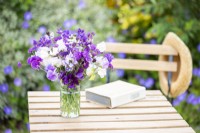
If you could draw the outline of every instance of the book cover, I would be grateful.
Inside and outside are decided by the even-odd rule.
[[[113,108],[127,103],[141,99],[145,97],[146,95],[145,91],[146,89],[146,88],[142,86],[136,85],[122,81],[118,80],[104,85],[98,86],[88,89],[86,89],[86,100],[92,101],[97,103],[102,104],[110,108]]]

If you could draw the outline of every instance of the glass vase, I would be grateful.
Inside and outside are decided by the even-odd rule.
[[[60,106],[61,116],[67,118],[75,118],[79,116],[80,114],[80,86],[76,86],[76,88],[72,89],[70,89],[66,86],[65,85],[61,85],[60,100]]]

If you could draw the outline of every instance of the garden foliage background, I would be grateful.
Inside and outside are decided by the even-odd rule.
[[[102,41],[115,42],[121,42],[144,43],[151,45],[161,44],[164,37],[170,31],[175,32],[187,45],[192,53],[193,61],[193,77],[188,91],[175,99],[172,103],[187,122],[198,132],[200,132],[200,61],[200,40],[199,36],[200,30],[200,15],[199,0],[178,0],[180,1],[170,0],[166,1],[162,0],[109,0],[105,1],[101,0],[94,1],[90,0],[41,0],[0,0],[0,88],[0,132],[10,133],[25,132],[29,131],[27,100],[27,91],[44,90],[42,91],[59,90],[59,86],[50,82],[46,79],[44,74],[33,70],[28,66],[26,62],[28,55],[27,50],[32,44],[32,39],[37,39],[47,31],[55,31],[60,27],[73,30],[79,27],[91,32],[95,32],[95,44]],[[119,70],[113,70],[111,77],[112,80],[121,79],[126,81],[143,85],[148,89],[159,89],[158,76],[156,72],[129,71]],[[144,58],[157,59],[157,57],[146,55],[142,55],[132,56],[121,53],[117,55],[120,58]],[[88,84],[83,84],[83,88],[105,83],[105,79],[86,82]]]

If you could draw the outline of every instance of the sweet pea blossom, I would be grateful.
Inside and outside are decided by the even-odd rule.
[[[106,47],[105,43],[101,43],[96,46],[93,42],[94,33],[87,33],[83,30],[79,29],[75,32],[60,29],[57,31],[57,35],[47,33],[48,34],[43,36],[37,41],[33,40],[33,47],[29,48],[29,53],[31,53],[31,57],[28,58],[27,62],[33,69],[37,70],[41,69],[46,72],[46,76],[48,80],[55,81],[59,81],[70,89],[75,89],[77,85],[80,85],[80,83],[84,78],[89,77],[90,80],[96,78],[95,74],[99,75],[102,79],[106,74],[106,69],[113,68],[112,63],[111,63],[114,57],[108,53],[104,53]]]

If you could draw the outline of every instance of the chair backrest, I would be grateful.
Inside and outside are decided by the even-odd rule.
[[[178,37],[178,36],[171,32],[166,36],[166,37],[162,45],[156,44],[158,45],[142,44],[120,43],[114,43],[106,42],[106,52],[115,53],[137,54],[157,55],[159,56],[159,60],[155,60],[127,59],[123,59],[115,58],[112,63],[115,70],[116,69],[122,69],[137,70],[158,71],[159,73],[160,86],[164,94],[168,95],[172,97],[175,97],[182,93],[188,88],[192,75],[192,61],[190,52],[184,43]],[[169,72],[172,73],[172,78],[170,82],[171,84],[171,89],[170,91],[169,80],[169,76],[167,75]],[[182,69],[188,69],[187,72]],[[171,57],[171,60],[168,59]],[[181,78],[181,80],[177,80]],[[180,82],[185,82],[183,83]],[[176,84],[175,86],[173,85]]]

